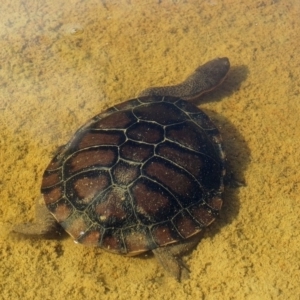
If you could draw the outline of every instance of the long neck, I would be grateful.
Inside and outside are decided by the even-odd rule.
[[[230,64],[228,58],[224,57],[225,58],[218,58],[208,62],[201,66],[196,69],[186,80],[179,84],[171,86],[161,87],[157,87],[149,88],[141,92],[139,96],[170,96],[179,97],[185,99],[191,99],[196,98],[205,93],[213,89],[219,85],[223,82],[230,68]]]

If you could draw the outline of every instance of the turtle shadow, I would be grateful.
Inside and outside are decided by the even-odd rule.
[[[231,67],[231,68],[224,83],[214,90],[201,96],[193,101],[194,104],[198,106],[204,103],[210,103],[222,101],[224,97],[228,97],[232,95],[234,93],[238,92],[243,81],[244,82],[247,78],[249,73],[249,69],[248,66],[244,65],[239,65],[241,66],[235,66]]]
[[[205,228],[199,234],[200,239],[199,243],[200,245],[203,238],[212,238],[221,231],[222,228],[233,222],[233,221],[238,215],[240,207],[240,199],[239,197],[240,189],[246,188],[245,180],[243,175],[250,161],[251,153],[249,148],[243,136],[235,125],[228,119],[220,114],[205,108],[205,112],[213,121],[213,122],[219,129],[223,139],[223,145],[226,155],[226,172],[234,174],[234,179],[243,184],[238,187],[237,186],[225,185],[225,189],[223,195],[223,206],[219,215],[213,223],[209,227]],[[201,97],[201,99],[194,99],[193,103],[201,108],[201,103],[222,101],[224,97],[229,96],[238,91],[242,82],[246,79],[249,72],[247,66],[238,66],[232,68],[226,80],[226,83],[219,88]],[[139,255],[134,259],[142,259],[144,260],[153,259],[154,255],[151,251]],[[189,255],[196,248],[192,248],[182,255]]]
[[[221,210],[220,215],[214,223],[209,228],[207,234],[212,236],[219,232],[223,226],[226,226],[231,223],[237,216],[239,212],[241,201],[239,195],[241,189],[247,188],[247,184],[245,181],[244,174],[250,162],[251,152],[243,136],[235,125],[226,118],[213,112],[206,110],[207,114],[212,117],[213,121],[220,130],[223,140],[223,145],[226,155],[226,170],[227,174],[233,174],[234,180],[242,184],[235,186],[225,183],[225,189],[223,195],[223,206]]]
[[[220,231],[223,226],[226,226],[231,223],[236,217],[238,215],[241,201],[239,197],[240,189],[247,188],[243,174],[247,168],[250,161],[251,152],[243,136],[235,125],[225,117],[220,114],[205,108],[205,113],[210,116],[222,135],[223,141],[223,145],[226,155],[226,170],[227,174],[233,174],[234,179],[242,185],[233,187],[229,184],[225,185],[225,189],[223,195],[223,206],[219,216],[216,221],[205,230],[205,236],[212,237]],[[224,84],[214,91],[201,97],[201,99],[196,99],[195,105],[200,105],[201,103],[221,101],[224,97],[228,97],[239,90],[243,81],[245,81],[249,73],[248,67],[244,65],[232,67]]]

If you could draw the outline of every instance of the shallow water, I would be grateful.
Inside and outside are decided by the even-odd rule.
[[[36,1],[6,1],[1,4],[0,90],[1,132],[0,228],[0,299],[136,299],[298,299],[300,292],[299,212],[300,208],[300,178],[299,174],[300,148],[300,75],[299,2],[290,0],[282,1],[152,1],[150,5],[139,1],[68,1],[68,5],[56,0]],[[163,272],[154,257],[134,258],[113,255],[102,250],[75,245],[70,238],[41,240],[37,238],[26,239],[10,233],[13,224],[32,221],[34,217],[34,204],[39,192],[42,174],[56,148],[67,142],[73,132],[89,118],[110,106],[135,96],[149,86],[179,83],[198,66],[212,58],[228,56],[232,66],[228,77],[221,87],[202,98],[198,105],[211,116],[222,132],[230,168],[238,179],[246,182],[246,186],[238,189],[228,187],[224,194],[224,208],[218,220],[205,231],[202,241],[193,252],[184,258],[191,270],[190,279],[180,284]]]

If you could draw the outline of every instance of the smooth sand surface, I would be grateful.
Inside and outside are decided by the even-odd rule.
[[[264,1],[211,0],[203,1],[102,1],[56,0],[34,1],[3,0],[0,6],[0,123],[1,127],[0,150],[1,177],[0,182],[0,299],[241,299],[300,299],[300,227],[299,223],[300,203],[300,37],[300,2],[292,0]],[[224,56],[230,57],[232,68],[227,79],[220,88],[206,95],[197,103],[215,122],[222,133],[230,168],[238,179],[245,182],[246,186],[236,189],[227,187],[224,194],[224,208],[219,217],[204,233],[203,238],[195,250],[184,258],[191,271],[189,280],[179,283],[165,273],[152,255],[136,258],[113,255],[102,250],[76,245],[67,235],[56,239],[25,238],[10,232],[14,224],[34,221],[34,200],[39,197],[42,174],[57,147],[66,143],[80,125],[109,106],[133,97],[148,86],[173,84],[182,81],[198,66],[210,59]]]

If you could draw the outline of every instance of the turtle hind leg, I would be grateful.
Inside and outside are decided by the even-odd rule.
[[[187,252],[191,250],[198,244],[200,239],[200,235],[198,234],[192,237],[185,241],[181,243],[176,244],[162,247],[152,250],[156,258],[164,268],[165,270],[179,281],[184,280],[189,278],[189,273],[190,271],[187,265],[181,260],[180,256]]]
[[[20,224],[14,226],[12,231],[18,233],[25,235],[45,235],[53,233],[57,227],[57,223],[53,216],[52,216],[43,202],[43,205],[41,199],[37,199],[36,204],[36,212],[35,221],[34,223],[30,223]]]

